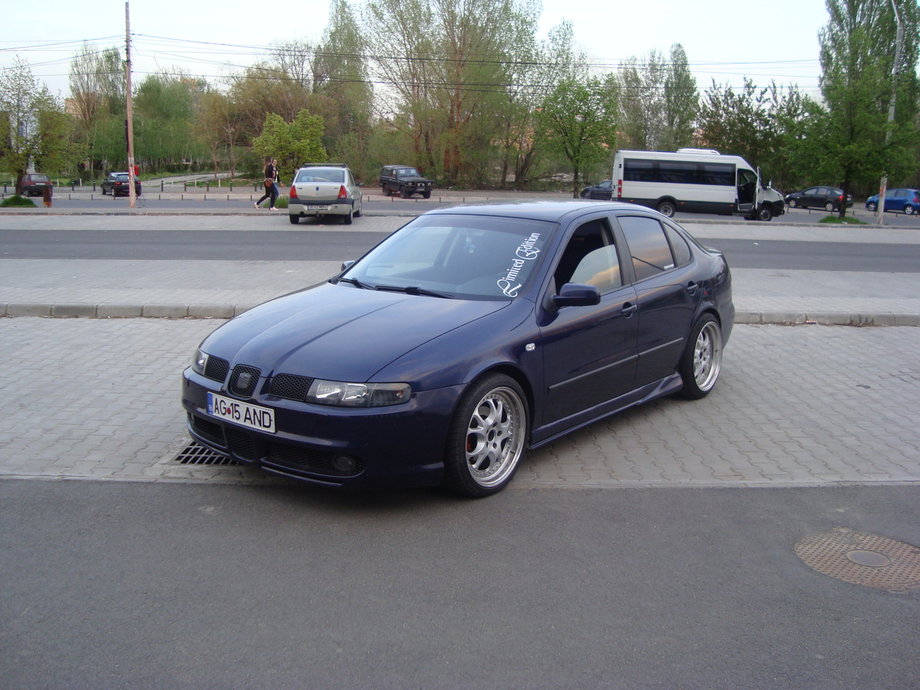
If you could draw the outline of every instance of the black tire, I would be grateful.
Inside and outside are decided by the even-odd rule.
[[[431,196],[431,192],[429,191],[423,193],[423,198],[425,199],[429,199]]]
[[[795,199],[790,199],[788,202],[788,206],[791,208],[796,208],[798,205],[798,201]]]
[[[353,211],[349,211],[349,213],[343,216],[342,216],[344,224],[349,225],[353,224]]]
[[[866,206],[867,206],[867,210],[871,212],[875,212],[878,208],[877,203],[872,202],[868,202]]]
[[[773,216],[772,212],[769,206],[763,205],[757,211],[755,215],[756,220],[765,222],[771,220]]]
[[[300,219],[300,215],[295,215],[289,214],[289,222],[296,225],[299,224]]]
[[[471,384],[458,404],[449,432],[445,452],[445,485],[459,494],[474,498],[485,497],[499,492],[510,482],[526,454],[529,432],[529,411],[524,393],[516,381],[503,374],[491,374]]]
[[[910,205],[909,204],[904,206],[904,214],[907,215],[913,215],[915,212],[914,207]]]
[[[669,200],[664,200],[659,202],[657,207],[657,211],[670,218],[673,217],[676,211],[676,206],[674,202]]]
[[[712,314],[704,314],[694,323],[678,368],[683,384],[680,396],[689,399],[699,399],[705,397],[715,386],[721,370],[722,350],[722,333],[718,322]]]
[[[825,209],[827,212],[831,212],[835,210],[836,210],[836,205],[832,202],[828,201],[825,205]]]

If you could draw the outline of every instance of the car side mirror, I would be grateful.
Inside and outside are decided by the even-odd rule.
[[[341,267],[341,271],[344,271],[343,272],[352,266],[355,262],[355,260],[347,260],[342,262]]]
[[[574,283],[567,283],[562,286],[558,294],[552,297],[552,303],[558,308],[569,306],[591,306],[599,304],[600,300],[600,294],[598,288],[590,285]]]

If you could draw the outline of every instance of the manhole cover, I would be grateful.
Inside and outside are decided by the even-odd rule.
[[[857,532],[846,528],[836,528],[829,532],[809,536],[796,543],[795,553],[806,565],[823,574],[854,584],[901,593],[920,589],[920,549],[912,545],[876,535]]]
[[[175,459],[178,463],[189,465],[237,465],[238,463],[230,458],[215,452],[210,449],[193,442],[184,449],[178,453]]]

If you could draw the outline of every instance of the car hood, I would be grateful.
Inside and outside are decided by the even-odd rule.
[[[370,380],[388,364],[427,342],[452,330],[506,307],[511,302],[458,300],[356,288],[349,285],[328,283],[276,299],[251,309],[218,329],[203,342],[202,349],[210,354],[228,359],[232,365],[243,364],[259,367],[264,375],[275,373],[290,373],[333,380],[361,382]]]

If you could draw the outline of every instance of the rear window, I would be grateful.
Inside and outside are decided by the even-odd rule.
[[[298,171],[295,181],[297,183],[322,182],[345,183],[345,171],[341,168],[326,168],[318,167],[316,168],[306,168]]]

